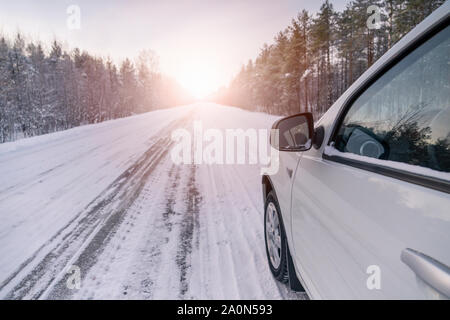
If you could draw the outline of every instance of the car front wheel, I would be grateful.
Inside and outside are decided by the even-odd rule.
[[[288,270],[286,246],[286,238],[281,218],[281,214],[278,204],[272,190],[267,197],[265,205],[265,214],[264,218],[266,251],[270,269],[275,279],[283,283],[288,283],[289,279]]]

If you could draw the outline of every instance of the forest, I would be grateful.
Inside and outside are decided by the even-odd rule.
[[[272,44],[264,44],[257,58],[244,65],[228,87],[220,89],[211,99],[217,102],[249,110],[281,115],[310,111],[317,117],[324,113],[343,92],[371,65],[404,35],[444,2],[444,0],[351,0],[342,12],[335,11],[331,3],[325,0],[317,14],[313,15],[304,10],[297,15],[286,28],[276,35]],[[135,61],[126,59],[118,65],[109,58],[98,57],[77,48],[65,50],[61,43],[55,40],[49,48],[39,42],[26,40],[22,34],[18,33],[12,39],[0,34],[0,143],[62,130],[81,125],[94,123],[190,102],[193,100],[175,80],[163,75],[158,69],[158,58],[154,52],[148,50],[141,53]],[[380,22],[375,29],[369,26],[370,13],[367,8],[375,5],[379,10]]]
[[[94,56],[77,48],[70,51],[64,50],[61,44],[55,40],[47,51],[44,44],[25,40],[23,35],[17,33],[14,39],[10,40],[0,34],[0,143],[53,132],[79,126],[127,116],[152,110],[191,102],[189,95],[178,85],[176,81],[161,74],[158,67],[158,58],[154,52],[147,50],[142,51],[134,62],[126,58],[118,67],[111,59]]]
[[[445,0],[356,0],[349,2],[342,12],[335,11],[332,4],[327,0],[322,4],[318,13],[314,16],[305,10],[299,13],[287,27],[276,35],[272,44],[263,44],[258,57],[244,65],[228,87],[222,88],[216,93],[215,98],[220,103],[236,106],[246,109],[280,115],[285,115],[303,112],[312,112],[317,120],[356,79],[401,38],[442,4]],[[367,9],[373,5],[377,6],[380,20],[374,29],[368,21],[374,13]]]

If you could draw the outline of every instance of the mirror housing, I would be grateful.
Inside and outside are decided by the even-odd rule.
[[[314,132],[313,144],[314,148],[318,150],[322,145],[324,139],[325,131],[324,127],[322,126],[320,126],[316,128]]]
[[[296,152],[308,151],[313,146],[314,132],[314,125],[312,113],[306,112],[283,118],[275,122],[271,129],[278,133],[275,137],[271,133],[270,142],[271,146],[279,151]]]

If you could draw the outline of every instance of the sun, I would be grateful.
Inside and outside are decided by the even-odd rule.
[[[218,79],[214,68],[208,65],[200,63],[192,63],[180,70],[180,71],[177,77],[176,77],[180,84],[194,97],[199,100],[202,100],[206,98],[215,91],[216,91],[219,86],[218,83]]]

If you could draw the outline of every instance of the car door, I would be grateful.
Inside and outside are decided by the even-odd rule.
[[[299,162],[292,188],[291,221],[294,264],[313,297],[329,299],[417,298],[442,297],[448,294],[450,255],[450,145],[450,31],[447,23],[409,51],[410,52],[357,93],[356,97],[343,107],[339,117],[333,122],[322,124],[332,133],[324,148],[306,151]]]

